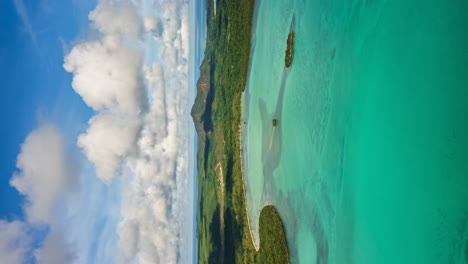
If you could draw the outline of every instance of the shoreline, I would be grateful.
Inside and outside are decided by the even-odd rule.
[[[244,92],[242,93],[241,100],[241,120],[239,132],[240,136],[240,155],[243,185],[245,202],[245,209],[246,209],[251,239],[254,246],[257,251],[259,250],[261,241],[260,236],[260,219],[261,211],[267,206],[272,205],[272,203],[267,201],[260,202],[258,209],[258,215],[252,216],[256,212],[251,213],[249,210],[249,206],[248,204],[253,202],[248,199],[247,190],[248,188],[246,179],[249,175],[245,175],[246,171],[244,168],[244,157],[247,162],[247,154],[244,150],[247,144],[247,135],[242,135],[242,132],[247,132],[248,123],[245,126],[244,122],[248,122],[248,115],[249,111],[250,91],[249,83],[254,51],[255,51],[255,38],[254,34],[257,24],[258,9],[255,9],[254,13],[253,22],[254,27],[252,29],[252,44],[249,62],[247,80]],[[291,64],[288,68],[285,64],[283,68],[282,78],[280,88],[280,92],[274,113],[272,118],[277,118],[281,116],[284,95],[287,78],[291,69]],[[277,146],[281,146],[281,141],[280,137],[282,128],[280,125],[278,128],[277,137],[272,137]],[[296,18],[293,14],[289,28],[290,32],[295,32],[296,22]],[[270,149],[273,142],[272,140],[270,143]],[[256,4],[255,8],[260,8]],[[257,225],[253,227],[252,223]],[[260,4],[262,0],[258,0]],[[262,162],[264,158],[262,154]]]
[[[245,184],[246,186],[245,177],[244,166],[243,157],[244,159],[243,150],[245,148],[241,147],[243,146],[242,128],[242,124],[238,124],[240,125],[239,131],[240,151],[239,156],[240,154],[241,172],[243,184],[242,185],[244,194],[244,198],[246,202],[245,208],[246,212],[248,225],[251,241],[257,253],[260,249],[260,245],[257,244],[253,234],[250,218],[250,215],[247,204],[247,194]]]
[[[256,43],[256,31],[259,11],[263,0],[255,0],[254,6],[254,10],[252,19],[251,38],[251,45],[249,53],[249,58],[245,88],[241,95],[241,118],[239,134],[240,159],[241,163],[242,185],[244,194],[245,206],[249,231],[251,241],[257,253],[260,249],[260,241],[259,226],[260,222],[257,223],[258,227],[257,232],[256,231],[257,236],[254,235],[253,227],[251,220],[251,214],[249,211],[247,193],[247,185],[245,172],[244,167],[244,157],[246,157],[244,153],[244,137],[242,133],[244,129],[248,129],[243,123],[248,121],[245,118],[246,114],[248,114],[249,103],[245,101],[250,100],[249,86],[251,67],[252,69],[253,54],[255,53]],[[260,213],[258,219],[259,221]]]
[[[242,145],[245,136],[242,125],[243,99],[251,66],[251,55],[255,47],[255,34],[252,34],[254,27],[252,21],[257,17],[260,0],[248,0],[239,2],[231,1],[219,2],[217,8],[220,14],[208,20],[207,44],[204,60],[200,69],[202,73],[197,83],[197,96],[191,114],[196,125],[199,143],[197,155],[198,173],[198,198],[199,206],[197,210],[198,224],[198,263],[288,263],[289,257],[283,222],[277,213],[272,213],[271,206],[263,208],[261,213],[268,217],[263,217],[262,224],[251,222],[247,201],[246,170],[243,166],[248,166],[243,159],[243,153],[246,147]],[[256,236],[254,230],[263,230],[262,241]],[[208,1],[208,10],[213,14],[212,2]],[[254,223],[258,228],[253,228]],[[228,69],[225,65],[231,65]]]

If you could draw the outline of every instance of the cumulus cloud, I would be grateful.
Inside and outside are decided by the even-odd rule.
[[[157,36],[161,35],[163,29],[162,27],[162,23],[160,19],[152,15],[149,15],[144,17],[144,25],[145,31],[151,32]]]
[[[141,54],[137,52],[132,48],[115,43],[110,39],[83,43],[76,46],[72,50],[66,57],[64,66],[67,71],[75,73],[72,84],[75,91],[82,97],[86,104],[95,110],[110,109],[116,109],[122,112],[131,112],[138,111],[142,102],[142,84],[139,76],[141,61]]]
[[[16,264],[20,264],[25,263],[27,259],[27,255],[30,250],[32,239],[30,235],[27,232],[28,227],[22,221],[16,221],[8,222],[0,219],[0,259],[3,263]]]
[[[34,258],[37,264],[58,264],[69,263],[73,260],[70,249],[64,241],[63,235],[57,227],[61,226],[56,217],[56,202],[68,192],[75,190],[79,168],[77,164],[65,147],[63,136],[57,127],[51,124],[43,124],[27,136],[21,147],[21,151],[17,157],[17,171],[12,177],[10,184],[25,196],[26,203],[24,209],[26,217],[25,221],[15,221],[9,222],[0,220],[0,259],[6,263],[25,263]],[[34,246],[29,232],[45,227],[53,230],[47,234],[43,247],[37,250],[33,257],[32,251]]]
[[[141,263],[176,263],[181,254],[181,221],[191,221],[192,217],[185,217],[181,197],[187,192],[188,162],[188,139],[191,103],[187,77],[188,73],[188,1],[166,1],[148,0],[139,2],[143,5],[157,7],[150,15],[139,13],[137,7],[117,1],[101,1],[96,9],[89,16],[93,26],[100,34],[97,40],[86,41],[74,47],[65,59],[64,69],[73,73],[73,87],[88,105],[97,111],[97,115],[90,120],[88,130],[78,138],[78,144],[83,150],[88,159],[95,165],[97,177],[108,183],[119,174],[120,168],[124,167],[130,170],[133,178],[124,191],[121,206],[122,221],[118,226],[119,244],[123,257],[119,260],[125,263],[137,259]],[[158,61],[144,66],[141,51],[135,43],[142,41],[142,36],[158,49]],[[116,56],[117,51],[123,52],[121,56]],[[123,74],[113,74],[115,70]]]
[[[139,263],[176,263],[185,249],[181,245],[181,229],[184,219],[183,195],[187,192],[188,162],[188,139],[191,104],[187,79],[188,71],[188,1],[140,0],[131,1],[101,0],[89,16],[93,38],[82,42],[73,47],[64,60],[64,69],[73,74],[72,88],[83,98],[85,103],[96,111],[96,115],[88,122],[88,127],[78,139],[77,144],[86,156],[94,164],[98,178],[107,183],[120,174],[122,167],[131,171],[132,180],[126,187],[120,208],[122,220],[116,231],[120,238],[119,244],[124,260],[130,262],[137,259]],[[13,263],[22,263],[29,253],[39,263],[68,263],[74,261],[75,257],[60,231],[60,225],[54,215],[55,204],[63,194],[73,189],[76,170],[64,147],[63,138],[54,125],[44,125],[29,135],[22,146],[17,163],[18,170],[11,181],[11,185],[24,195],[28,202],[24,208],[27,218],[26,222],[10,222],[0,221],[0,259]],[[25,231],[27,227],[38,223],[49,225],[50,232],[41,244],[41,248],[32,252],[30,235]],[[157,57],[149,64],[142,51],[143,41],[157,47]],[[136,3],[146,7],[141,11]],[[158,9],[148,12],[149,7]]]
[[[72,85],[73,89],[82,97],[86,104],[96,110],[110,109],[124,113],[137,112],[144,109],[146,104],[144,89],[141,76],[142,54],[138,46],[143,26],[141,18],[137,15],[135,7],[129,2],[102,1],[89,16],[93,26],[100,34],[98,39],[81,43],[75,46],[65,58],[64,69],[74,74]]]
[[[28,202],[25,209],[28,220],[32,222],[49,222],[56,197],[62,193],[71,190],[76,183],[77,173],[78,172],[76,164],[64,148],[63,138],[58,128],[50,124],[45,124],[36,130],[30,133],[21,147],[21,152],[17,158],[17,167],[19,170],[11,179],[10,184],[14,187],[27,198]]]
[[[189,36],[188,21],[188,1],[146,0],[101,0],[96,8],[88,15],[93,37],[74,46],[64,59],[64,69],[73,74],[72,87],[97,114],[89,120],[87,130],[78,137],[77,144],[86,156],[94,165],[97,177],[108,184],[123,171],[129,171],[132,178],[126,187],[120,207],[121,221],[116,231],[120,238],[119,244],[123,262],[131,262],[137,259],[139,263],[168,263],[185,262],[181,256],[183,251],[181,226],[186,220],[191,221],[193,216],[186,216],[183,203],[187,191],[188,163],[188,139],[191,104],[187,80]],[[27,202],[24,206],[26,221],[0,221],[0,260],[9,263],[23,263],[33,259],[40,264],[68,263],[85,259],[90,256],[76,256],[71,246],[63,236],[60,222],[57,216],[56,206],[66,194],[75,189],[78,167],[65,147],[63,137],[56,126],[45,123],[27,137],[17,158],[17,171],[9,183],[25,196]],[[38,227],[50,230],[39,249],[34,250],[30,230]],[[145,45],[157,47],[157,58],[145,58],[141,48]],[[93,255],[91,248],[88,254]],[[139,9],[138,4],[145,9]]]
[[[131,2],[119,1],[101,1],[95,10],[91,11],[88,17],[93,23],[93,27],[100,31],[105,37],[112,36],[119,38],[127,37],[140,38],[143,29],[142,24],[142,20],[135,7]]]
[[[127,154],[131,151],[136,142],[136,138],[140,121],[136,118],[125,118],[109,113],[102,113],[93,117],[89,122],[89,127],[85,134],[80,135],[78,139],[78,146],[82,148],[86,156],[95,166],[97,176],[105,182],[108,183],[116,176],[119,168]]]

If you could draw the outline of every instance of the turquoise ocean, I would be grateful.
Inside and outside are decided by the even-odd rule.
[[[284,220],[292,263],[383,264],[408,263],[415,264],[468,263],[468,1],[413,0],[409,1],[397,0],[388,1],[372,0],[359,1],[317,0],[311,1],[257,0],[248,84],[243,103],[243,166],[245,174],[247,202],[252,229],[258,244],[258,218],[261,208],[267,204],[274,204]],[[293,63],[290,69],[285,70],[284,61],[287,35],[290,30],[295,31]],[[278,119],[278,126],[272,127],[272,119]]]

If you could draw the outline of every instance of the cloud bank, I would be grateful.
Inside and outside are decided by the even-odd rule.
[[[121,204],[122,220],[118,226],[119,244],[121,255],[117,262],[126,263],[138,259],[139,263],[171,263],[184,262],[181,227],[193,218],[184,213],[187,191],[190,108],[191,104],[188,83],[188,1],[100,1],[96,9],[89,14],[92,29],[98,31],[96,36],[75,46],[65,58],[64,68],[73,74],[73,88],[83,99],[85,103],[96,111],[96,115],[89,121],[89,126],[85,133],[79,136],[78,145],[86,156],[94,165],[98,177],[108,184],[116,177],[127,171],[132,180],[124,192]],[[148,43],[157,48],[157,58],[149,58],[142,47]]]

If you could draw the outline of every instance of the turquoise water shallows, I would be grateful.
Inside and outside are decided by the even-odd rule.
[[[257,2],[253,46],[248,85],[244,98],[244,118],[246,122],[243,129],[244,163],[248,209],[253,230],[258,242],[258,215],[264,204],[275,204],[284,221],[293,263],[356,263],[363,264],[426,263],[468,263],[468,14],[468,1],[414,1],[392,0],[343,1],[329,0],[303,1],[263,1]],[[287,35],[292,25],[295,32],[294,56],[291,70],[284,70],[284,56]],[[273,129],[271,121],[278,118],[278,126]]]

